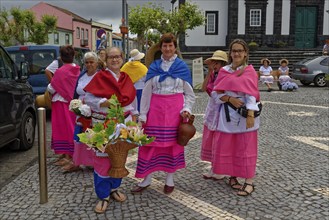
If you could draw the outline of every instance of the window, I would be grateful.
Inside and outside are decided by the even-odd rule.
[[[65,44],[68,45],[70,44],[70,39],[69,34],[65,34]]]
[[[57,32],[55,33],[54,34],[54,44],[59,44],[59,33]]]
[[[251,9],[250,12],[250,26],[261,26],[261,10],[259,9]]]
[[[84,39],[88,39],[89,31],[90,30],[86,29],[86,35]]]
[[[84,30],[85,29],[81,28],[81,39],[84,39]]]
[[[218,11],[206,11],[206,19],[205,34],[208,35],[217,35],[218,33]]]
[[[78,26],[76,29],[76,38],[79,39],[80,39],[80,28]]]
[[[0,55],[0,78],[4,78],[13,79],[14,75],[14,71],[12,67],[13,67],[12,62],[11,63],[10,59],[1,48]]]

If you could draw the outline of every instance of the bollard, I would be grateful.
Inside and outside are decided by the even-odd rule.
[[[39,189],[40,195],[40,204],[43,204],[48,202],[47,178],[46,153],[46,109],[41,107],[39,108],[38,109],[38,131],[39,151],[39,183],[40,191]]]

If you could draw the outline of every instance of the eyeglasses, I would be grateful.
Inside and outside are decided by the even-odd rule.
[[[237,50],[231,50],[231,54],[232,52],[233,54],[236,53],[240,54],[246,50],[242,49],[239,49]]]
[[[113,56],[108,56],[108,59],[115,60],[113,59],[117,59],[117,60],[122,58],[121,55],[115,55]]]

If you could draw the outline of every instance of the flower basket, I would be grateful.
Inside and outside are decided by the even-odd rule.
[[[127,157],[128,155],[128,151],[134,148],[138,147],[138,145],[126,141],[120,140],[119,140],[114,143],[107,144],[105,151],[108,155],[109,160],[110,158],[111,164],[111,168],[108,173],[110,177],[117,178],[121,178],[126,177],[129,173],[125,166]]]

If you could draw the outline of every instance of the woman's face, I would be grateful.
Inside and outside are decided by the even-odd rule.
[[[236,43],[234,44],[233,44],[230,53],[231,51],[230,57],[231,55],[233,65],[238,66],[242,65],[245,61],[245,59],[247,56],[247,54],[243,46],[244,45],[238,44],[240,43]]]
[[[176,48],[173,42],[167,43],[163,42],[161,48],[162,55],[165,60],[169,60],[172,56],[173,57],[176,51]]]
[[[119,73],[120,71],[120,69],[123,63],[123,60],[121,51],[117,48],[113,48],[108,52],[107,57],[107,61],[106,59],[107,66],[109,69],[116,73]]]
[[[92,74],[96,72],[98,65],[98,64],[95,60],[94,58],[89,58],[85,60],[85,63],[84,63],[87,70],[87,73]]]
[[[107,60],[106,59],[106,51],[105,50],[101,50],[99,53],[99,58],[103,61]]]
[[[212,61],[210,65],[211,65],[211,68],[215,71],[213,72],[218,72],[220,70],[221,66],[220,62],[216,61]]]

